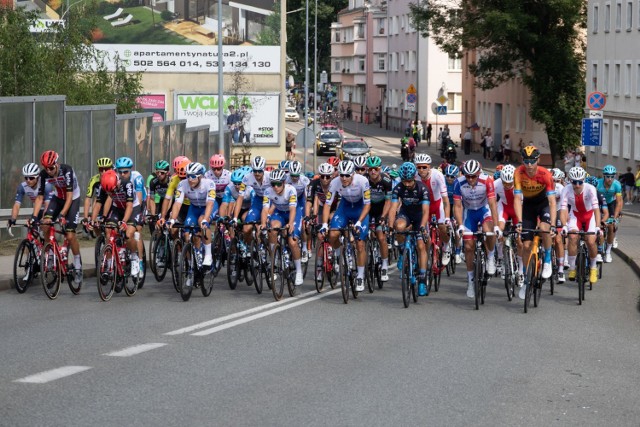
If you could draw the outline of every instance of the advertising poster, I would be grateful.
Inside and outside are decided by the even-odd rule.
[[[165,95],[144,95],[137,98],[137,100],[139,105],[143,112],[153,112],[153,122],[161,122],[165,120],[166,114],[166,102]]]
[[[279,117],[280,95],[276,93],[271,94],[254,93],[238,95],[224,95],[224,121],[226,128],[230,132],[235,143],[277,144],[279,132]],[[178,120],[183,119],[187,120],[187,127],[194,127],[208,124],[211,132],[218,132],[218,94],[186,93],[177,93],[175,97],[174,104],[175,108],[174,117]]]

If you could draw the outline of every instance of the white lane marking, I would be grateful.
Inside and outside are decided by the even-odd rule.
[[[286,310],[314,301],[336,293],[341,292],[341,289],[336,289],[325,293],[318,294],[315,296],[305,299],[299,300],[288,305],[278,307],[268,311],[260,313],[240,319],[218,326],[191,334],[194,336],[205,336],[211,334],[249,322]]]
[[[249,309],[231,314],[218,318],[210,320],[197,324],[169,332],[168,332],[163,335],[178,335],[191,332],[195,330],[200,329],[240,317],[271,308],[272,307],[291,302],[293,299],[285,299],[280,301],[270,303]],[[318,293],[315,291],[311,291],[301,295],[298,299],[302,299]]]
[[[130,347],[117,351],[103,354],[104,356],[121,357],[129,357],[135,355],[158,348],[168,345],[165,343],[149,343],[147,344],[143,344]]]
[[[375,154],[380,154],[391,155],[395,153],[392,153],[392,152],[374,147],[373,149],[375,152]]]
[[[91,369],[91,367],[85,366],[66,366],[54,369],[29,376],[13,381],[14,382],[29,383],[38,384],[42,384],[82,372]]]

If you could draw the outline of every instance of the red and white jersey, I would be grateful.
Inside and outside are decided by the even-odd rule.
[[[502,181],[503,180],[499,179],[494,182],[494,188],[496,196],[499,198],[498,202],[506,207],[513,208],[514,204],[514,198],[516,197],[514,193],[515,186],[513,186],[509,189],[505,189]],[[517,196],[522,200],[522,193]]]
[[[564,185],[556,181],[555,186],[556,200],[556,204],[557,210],[560,210],[561,198],[561,194],[564,188]]]
[[[430,205],[432,205],[443,198],[448,198],[448,193],[446,184],[444,176],[439,170],[435,169],[431,169],[429,178],[425,180],[423,178],[422,182],[425,184],[429,191],[429,199]],[[416,179],[420,179],[419,177]]]
[[[454,191],[453,196],[454,200],[461,200],[462,204],[465,209],[476,210],[480,209],[488,205],[488,200],[496,197],[493,178],[482,172],[476,181],[476,184],[472,186],[464,175],[459,177],[454,181]]]
[[[561,209],[568,209],[568,206],[571,206],[571,211],[577,215],[588,213],[598,208],[599,206],[596,187],[584,182],[581,194],[575,194],[573,185],[568,185],[562,190],[561,199]]]

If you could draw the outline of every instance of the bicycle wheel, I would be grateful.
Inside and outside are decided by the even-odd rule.
[[[367,258],[367,263],[365,269],[365,279],[366,283],[369,293],[373,293],[375,289],[375,282],[376,260],[372,248],[372,244],[368,243],[367,246],[366,251],[368,255]]]
[[[513,249],[509,246],[505,245],[503,251],[503,258],[505,277],[504,281],[508,299],[508,301],[512,301],[514,288],[513,287],[513,279],[512,275],[514,272],[514,268],[512,256],[513,256]]]
[[[239,270],[239,260],[240,254],[238,248],[238,240],[234,237],[231,241],[227,258],[227,274],[228,282],[229,286],[232,290],[236,288],[238,282]]]
[[[309,263],[310,259],[310,254],[308,251],[308,254],[307,261],[301,263],[303,274],[303,279],[306,278]],[[306,241],[301,244],[306,245]]]
[[[150,268],[155,278],[156,274],[156,268],[154,260],[154,253],[155,247],[157,244],[157,240],[159,240],[159,233],[158,231],[154,231],[151,236],[149,243],[150,264]]]
[[[130,273],[129,277],[124,279],[122,288],[124,289],[126,295],[130,297],[135,294],[139,287],[139,283],[140,279],[136,276],[137,277],[133,277]],[[129,264],[128,272],[131,273],[131,263],[140,261],[133,261],[129,256],[129,261],[128,266]]]
[[[412,246],[411,255],[410,274],[411,292],[412,298],[414,303],[417,303],[418,299],[418,285],[416,276],[416,272],[418,268],[417,253],[417,249],[414,244],[413,248]]]
[[[525,283],[526,289],[524,304],[524,312],[527,313],[529,308],[534,287],[536,286],[536,277],[537,279],[536,271],[537,261],[535,256],[531,256],[528,263],[526,267]]]
[[[483,262],[484,252],[480,249],[476,249],[475,253],[474,274],[474,279],[475,309],[479,310],[481,295],[482,282],[484,274],[484,266]]]
[[[168,253],[170,247],[169,243],[169,239],[167,235],[163,233],[158,233],[151,241],[151,248],[150,252],[151,256],[151,269],[157,282],[161,282],[165,278],[169,264]]]
[[[316,255],[314,264],[315,268],[315,275],[314,279],[316,290],[319,294],[323,291],[325,279],[327,279],[326,269],[325,266],[326,258],[324,253],[325,249],[325,245],[323,244],[317,246],[315,251]]]
[[[343,298],[344,303],[348,305],[349,295],[349,285],[350,277],[349,264],[347,260],[347,248],[343,245],[343,249],[339,258],[339,271],[341,283],[341,290]]]
[[[261,273],[261,261],[260,256],[258,250],[258,243],[253,239],[249,247],[250,258],[248,264],[249,262],[249,269],[253,284],[258,294],[261,294],[263,289],[263,277]]]
[[[95,245],[94,248],[94,259],[95,263],[94,265],[98,266],[98,262],[101,251],[105,244],[105,232],[103,229],[103,231],[96,239]]]
[[[433,264],[434,256],[434,246],[431,241],[427,250],[427,255],[426,278],[426,285],[427,293],[428,295],[431,291],[434,280],[434,262]]]
[[[213,273],[217,274],[221,269],[223,264],[226,259],[226,248],[224,242],[224,236],[217,229],[214,234],[212,245],[212,254],[216,254],[215,255],[212,266]]]
[[[440,246],[436,246],[434,249],[434,255],[432,267],[433,275],[433,281],[432,286],[435,292],[438,292],[439,288],[440,280],[442,269],[442,251]]]
[[[325,246],[325,253],[324,270],[329,284],[331,289],[335,289],[337,285],[338,275],[335,270],[334,265],[334,260],[335,254],[333,249],[330,244],[327,242],[322,244]]]
[[[194,272],[195,268],[195,263],[192,245],[191,243],[185,243],[179,258],[180,282],[180,293],[183,301],[189,301],[195,282]]]
[[[357,300],[359,292],[356,289],[356,274],[357,270],[356,259],[355,248],[350,242],[347,246],[349,253],[349,257],[347,258],[349,261],[349,270],[348,274],[349,280],[349,285],[351,288],[353,298]]]
[[[271,267],[269,264],[272,258],[272,253],[269,248],[268,243],[266,243],[261,240],[258,246],[260,257],[260,263],[261,273],[264,279],[264,283],[266,283],[269,290],[272,290],[273,284],[273,277],[271,271]]]
[[[58,295],[60,288],[60,284],[61,278],[59,273],[60,271],[60,262],[51,243],[47,243],[43,248],[41,258],[40,267],[41,265],[40,280],[45,293],[49,299],[55,299]]]
[[[176,292],[180,293],[180,258],[182,253],[183,241],[180,239],[175,239],[173,247],[171,254],[171,259],[172,281]]]
[[[75,267],[72,262],[71,266],[67,265],[67,272],[66,279],[69,287],[71,291],[74,295],[78,295],[81,289],[82,285],[82,281],[79,283],[75,283],[75,271],[76,271]]]
[[[578,304],[581,305],[584,299],[585,287],[585,273],[584,269],[585,263],[585,255],[580,246],[576,261],[576,278],[578,286],[579,296],[579,300]]]
[[[20,243],[16,250],[13,268],[13,283],[18,293],[24,293],[30,285],[34,277],[37,263],[35,252],[33,245],[29,240],[25,239],[20,242]]]
[[[284,262],[282,253],[282,249],[278,244],[273,249],[271,261],[272,292],[275,300],[277,301],[281,300],[283,295],[284,289],[284,285],[286,280]]]
[[[106,244],[102,249],[98,257],[99,261],[97,265],[97,271],[96,273],[98,277],[97,284],[99,295],[102,301],[106,301],[110,300],[114,293],[115,285],[115,257],[113,248],[110,244]]]
[[[412,290],[411,289],[411,280],[410,257],[409,250],[405,249],[402,254],[403,258],[403,262],[401,274],[401,278],[402,296],[404,307],[408,308],[410,303]]]
[[[552,274],[549,280],[550,284],[550,295],[554,295],[554,289],[557,282],[558,275],[557,258],[554,245],[552,245],[551,257],[552,269]]]

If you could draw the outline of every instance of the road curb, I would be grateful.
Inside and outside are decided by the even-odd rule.
[[[0,277],[0,291],[10,290],[14,289],[13,280],[13,276],[5,276]],[[97,276],[96,275],[96,270],[94,266],[83,268],[83,287],[86,286],[85,279]],[[36,279],[33,283],[32,281],[30,288],[36,287],[41,288],[42,286],[36,277]],[[61,287],[63,284],[61,282]]]
[[[616,249],[612,249],[615,254],[621,259],[627,263],[638,277],[640,277],[640,264],[638,264],[638,262],[628,255],[624,253],[621,249],[617,248]]]

